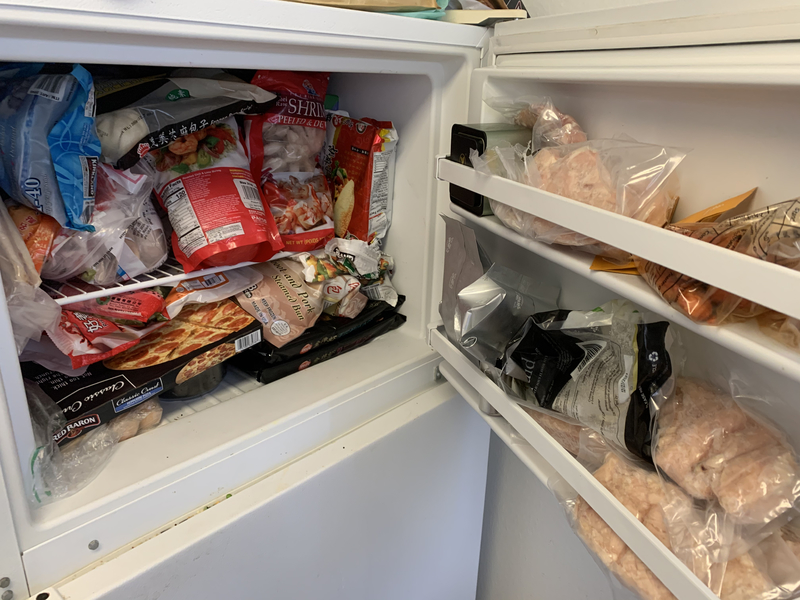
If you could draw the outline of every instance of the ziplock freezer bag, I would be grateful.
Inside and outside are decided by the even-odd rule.
[[[442,297],[439,307],[439,313],[442,319],[448,339],[457,344],[461,338],[460,321],[456,322],[456,312],[459,292],[484,274],[491,262],[482,253],[473,230],[454,219],[441,215],[445,225],[445,234],[446,238],[442,290]]]
[[[459,345],[464,351],[482,363],[484,367],[493,368],[497,366],[509,341],[527,317],[535,311],[535,299],[540,299],[544,305],[555,305],[558,291],[505,267],[495,264],[482,276],[459,292],[454,321],[454,331],[460,331]]]
[[[222,122],[238,114],[260,114],[276,99],[275,94],[220,72],[220,79],[179,77],[171,78],[157,77],[123,80],[97,81],[97,134],[102,145],[102,159],[120,169],[129,169],[150,151],[184,143],[195,133],[211,125]]]
[[[760,210],[727,219],[717,223],[684,223],[667,225],[669,230],[763,260],[796,270],[800,269],[800,198],[770,206]],[[754,317],[766,312],[767,309],[725,291],[637,257],[636,266],[647,283],[673,307],[697,323],[718,324],[730,320]]]
[[[94,107],[95,102],[92,78],[87,70],[75,64],[70,74],[36,75],[21,78],[7,78],[0,73],[0,139],[1,154],[0,185],[16,201],[53,217],[65,228],[92,231],[90,223],[94,206],[96,175],[100,144],[95,131]],[[6,68],[12,73],[19,74],[14,65]],[[39,69],[31,64],[31,70],[38,73]]]
[[[474,157],[475,151],[470,153],[476,171],[504,176],[549,192],[660,227],[669,222],[677,201],[677,182],[670,177],[687,153],[680,150],[636,142],[628,139],[601,139],[582,143],[543,148],[531,157],[526,154],[503,152],[504,161],[513,161],[514,167],[506,166],[507,175],[492,172],[489,164]],[[524,236],[541,242],[575,247],[590,254],[601,255],[619,262],[627,262],[630,257],[628,253],[525,212],[492,200],[491,205],[496,216],[508,227]],[[531,210],[535,212],[535,202],[531,202]],[[523,177],[514,174],[525,173]]]
[[[789,347],[796,350],[800,349],[800,319],[793,318],[773,311],[769,311],[758,316],[758,324],[762,332]]]
[[[791,508],[800,496],[800,471],[794,451],[783,435],[774,428],[748,414],[730,394],[704,381],[679,377],[674,396],[659,403],[654,428],[654,461],[658,468],[690,495],[700,500],[716,500],[731,518],[743,525],[764,525]]]
[[[58,281],[64,281],[79,276],[88,283],[110,284],[119,279],[130,279],[120,267],[119,260],[123,253],[127,231],[145,212],[154,181],[146,176],[120,172],[102,163],[98,172],[98,195],[92,222],[94,231],[74,231],[64,228],[54,239],[50,253],[45,261],[42,271],[42,278]],[[126,181],[126,185],[122,186],[121,181]]]
[[[531,96],[512,99],[497,97],[486,99],[486,104],[503,115],[510,122],[532,129],[532,150],[538,150],[544,147],[579,143],[587,141],[587,136],[575,119],[570,116],[559,111],[554,105],[550,97],[535,97]]]
[[[651,462],[650,409],[651,397],[672,382],[673,365],[668,352],[674,341],[668,322],[639,312],[628,301],[613,301],[589,312],[560,310],[535,314],[527,319],[507,345],[502,369],[504,386],[508,392],[534,405],[568,417],[598,432],[616,447],[646,461]]]
[[[21,353],[29,340],[39,340],[43,331],[52,331],[57,327],[61,313],[61,307],[39,287],[41,280],[21,236],[4,203],[0,202],[0,268],[0,272],[13,331],[17,353]]]

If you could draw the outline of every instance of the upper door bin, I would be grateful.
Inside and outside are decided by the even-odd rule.
[[[800,39],[800,4],[795,0],[763,0],[757,3],[741,0],[523,0],[531,18],[498,24],[492,43],[492,52],[500,66],[502,55],[538,52],[683,46],[795,40]]]

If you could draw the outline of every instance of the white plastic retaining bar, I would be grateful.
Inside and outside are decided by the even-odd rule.
[[[690,570],[647,529],[571,455],[522,410],[519,405],[493,383],[438,331],[433,331],[431,337],[433,347],[456,372],[500,413],[509,423],[563,478],[604,520],[679,600],[718,600],[717,596],[696,577]],[[445,368],[442,372],[447,376],[450,372]]]
[[[173,286],[183,280],[226,271],[257,263],[245,262],[234,265],[217,267],[199,270],[186,274],[181,266],[175,259],[171,258],[157,269],[124,282],[115,283],[107,286],[89,285],[77,281],[75,286],[67,282],[65,286],[74,291],[74,295],[65,294],[63,290],[57,291],[54,282],[43,281],[42,286],[56,301],[61,306],[77,302],[147,288],[159,286]],[[293,253],[282,252],[275,255],[271,260],[276,260],[288,256]],[[92,287],[94,291],[84,291],[84,287]]]
[[[503,202],[508,205],[596,239],[752,301],[796,318],[800,318],[800,272],[757,259],[663,229],[500,177],[481,174],[469,167],[444,159],[438,159],[438,175],[440,179]]]

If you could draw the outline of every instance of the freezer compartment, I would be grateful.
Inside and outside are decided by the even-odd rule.
[[[449,141],[446,134],[453,122],[442,122],[443,104],[453,109],[453,119],[466,117],[467,64],[477,63],[478,54],[446,48],[441,62],[435,52],[418,61],[413,54],[400,54],[370,67],[376,56],[358,58],[342,49],[331,50],[320,60],[314,53],[290,59],[240,45],[235,56],[206,52],[209,64],[222,62],[228,67],[317,69],[345,65],[353,71],[333,73],[329,92],[339,96],[341,106],[357,117],[372,116],[393,121],[400,134],[396,167],[393,220],[383,247],[396,260],[393,284],[407,298],[401,312],[409,319],[401,328],[373,341],[368,345],[264,387],[231,371],[223,387],[200,399],[165,406],[164,423],[157,429],[119,444],[98,477],[75,495],[40,507],[28,502],[34,444],[18,363],[11,347],[1,360],[4,397],[0,418],[0,458],[30,592],[37,591],[159,529],[163,525],[224,498],[234,488],[245,485],[331,441],[434,385],[435,356],[426,341],[431,311],[430,289],[436,262],[434,256],[435,183],[433,158]],[[152,53],[148,59],[170,57],[180,61],[179,53]],[[9,323],[3,314],[0,334],[10,336]],[[144,62],[146,56],[128,55]]]
[[[558,109],[574,117],[592,140],[623,134],[643,142],[679,148],[689,153],[677,170],[681,195],[674,221],[757,186],[756,199],[741,208],[748,211],[792,199],[800,192],[793,175],[792,159],[800,152],[797,102],[800,92],[793,78],[800,73],[800,63],[789,57],[793,44],[752,47],[749,55],[739,48],[728,51],[713,48],[688,54],[686,49],[605,52],[576,56],[555,54],[519,57],[516,68],[480,69],[472,82],[469,120],[473,122],[497,122],[504,118],[482,101],[486,98],[551,97]],[[731,291],[793,315],[800,309],[791,290],[800,283],[800,273],[693,240],[497,177],[485,177],[461,166],[440,161],[440,177],[543,216],[575,230],[589,232],[612,245],[630,250]],[[477,226],[570,269],[772,369],[800,378],[800,355],[760,333],[754,322],[716,327],[695,324],[678,314],[639,278],[588,271],[591,256],[562,247],[535,242],[516,234],[493,217],[475,218],[455,209],[456,213]],[[736,60],[743,61],[740,71],[721,69],[718,75],[727,77],[726,85],[680,80]],[[748,79],[768,57],[780,63],[786,86],[773,85],[775,73],[765,72],[766,84],[753,86]],[[642,70],[642,64],[656,64],[652,70]],[[694,58],[693,68],[681,67]],[[769,114],[767,121],[756,116]]]

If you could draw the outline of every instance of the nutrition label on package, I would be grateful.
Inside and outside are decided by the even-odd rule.
[[[388,225],[388,216],[391,181],[390,160],[393,156],[394,150],[383,152],[375,152],[373,156],[373,167],[369,217],[370,221],[369,234],[376,233],[379,237],[383,235]]]
[[[185,188],[181,180],[176,179],[164,187],[161,194],[168,212],[170,221],[178,239],[179,248],[186,256],[190,256],[199,249],[209,244],[202,230]]]

